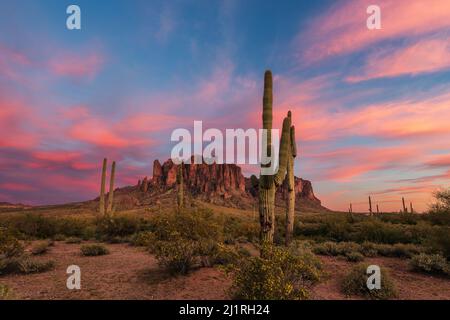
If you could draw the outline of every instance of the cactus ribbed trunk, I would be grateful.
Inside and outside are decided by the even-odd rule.
[[[182,163],[178,166],[177,171],[177,180],[176,178],[177,186],[177,201],[178,209],[181,210],[184,206],[184,186],[183,167],[183,163]]]
[[[276,190],[273,184],[272,187],[268,189],[263,188],[259,190],[259,209],[261,229],[260,232],[261,244],[269,243],[273,243],[274,230],[275,222],[275,192]]]
[[[113,160],[111,170],[110,183],[108,199],[108,206],[107,213],[112,215],[113,211],[114,191],[114,186],[115,172],[115,168],[116,164]]]
[[[295,211],[295,201],[294,178],[294,158],[290,156],[288,160],[287,175],[287,185],[288,191],[287,200],[286,223],[286,227],[285,246],[289,246],[293,236],[294,223]]]
[[[283,119],[283,126],[279,154],[279,160],[278,171],[272,175],[269,174],[261,175],[259,181],[259,205],[260,225],[261,229],[260,236],[262,244],[272,244],[275,228],[275,196],[276,188],[282,184],[285,178],[287,169],[288,156],[291,152],[289,148],[291,121],[290,116]],[[272,111],[273,95],[272,91],[273,87],[271,71],[266,71],[264,78],[263,113],[262,114],[263,128],[267,133],[266,140],[263,144],[267,149],[267,155],[273,159],[271,134],[272,126]],[[262,169],[271,166],[271,163],[267,164],[261,164]]]
[[[107,159],[105,158],[104,157],[102,170],[101,185],[100,196],[99,205],[99,209],[100,215],[104,215],[105,213],[105,185],[106,177],[107,163]]]

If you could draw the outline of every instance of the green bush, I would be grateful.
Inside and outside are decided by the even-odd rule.
[[[447,260],[448,261],[450,261],[450,228],[446,227],[438,228],[435,232],[430,234],[428,239],[425,242],[426,245],[431,248],[432,251],[442,254]]]
[[[223,240],[223,227],[220,220],[214,215],[212,211],[208,210],[194,209],[196,210],[184,210],[180,213],[176,212],[167,214],[157,214],[152,221],[153,227],[153,232],[157,240],[168,241],[172,239],[177,239],[181,238],[195,241],[202,240],[210,240],[220,242]]]
[[[117,216],[99,218],[96,221],[97,232],[99,237],[105,239],[105,240],[116,237],[123,237],[132,235],[140,231],[143,225],[143,221],[136,216],[122,215],[115,215]]]
[[[436,254],[425,254],[423,253],[418,255],[413,256],[410,263],[414,270],[426,273],[437,274],[445,275],[450,276],[450,265],[447,261],[442,255]]]
[[[105,246],[97,244],[92,244],[90,245],[82,245],[80,249],[83,256],[99,256],[109,254],[109,251]]]
[[[389,273],[381,267],[381,289],[374,289],[370,290],[367,286],[367,281],[369,276],[367,273],[368,264],[362,263],[353,267],[349,273],[345,276],[341,284],[341,289],[344,294],[348,296],[354,295],[359,296],[370,299],[379,299],[383,300],[397,297],[397,292],[394,285]]]
[[[24,254],[24,249],[18,239],[14,237],[10,231],[4,228],[0,228],[0,257],[8,258],[20,256]]]
[[[192,268],[198,256],[200,256],[201,246],[198,241],[179,238],[179,239],[167,241],[156,241],[151,247],[151,252],[155,254],[160,265],[172,274],[187,274]]]
[[[244,249],[236,245],[234,246],[219,244],[216,249],[211,256],[211,263],[215,265],[230,265],[235,264],[242,258],[250,256],[250,253]]]
[[[310,261],[311,256],[294,255],[291,250],[274,246],[264,248],[264,257],[251,257],[241,261],[236,265],[235,276],[230,294],[236,299],[257,300],[262,300],[307,299],[309,295],[308,291],[308,287],[319,280],[321,272],[317,267],[314,261]]]
[[[156,241],[156,238],[154,233],[150,231],[142,231],[144,232],[140,232],[134,235],[131,241],[131,244],[135,246],[142,246],[147,247],[151,246],[154,241]]]

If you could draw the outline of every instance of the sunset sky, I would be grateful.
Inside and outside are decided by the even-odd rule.
[[[117,160],[117,178],[119,186],[134,184],[145,175],[151,177],[153,159],[167,160],[174,143],[169,140],[174,128],[193,129],[193,120],[202,120],[205,128],[260,128],[263,76],[265,69],[271,69],[274,75],[274,126],[279,127],[287,110],[292,109],[299,153],[295,163],[296,175],[312,181],[316,194],[327,208],[346,211],[351,201],[355,211],[368,211],[367,195],[384,211],[400,209],[402,196],[419,211],[428,208],[433,190],[450,186],[450,0],[274,1],[249,0],[241,1],[90,1],[18,0],[1,3],[0,15],[0,201],[34,204],[53,204],[91,199],[98,195],[102,157]],[[66,29],[66,8],[70,3],[81,6],[82,30]],[[366,7],[375,3],[381,7],[382,30],[368,30]],[[245,174],[258,173],[258,166],[245,166]]]

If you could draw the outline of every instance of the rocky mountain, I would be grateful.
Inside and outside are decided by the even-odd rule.
[[[244,177],[241,168],[234,164],[213,164],[209,165],[204,162],[200,164],[183,164],[183,171],[185,188],[188,192],[188,197],[224,206],[247,209],[254,208],[258,200],[258,190],[257,183],[258,179],[254,176],[251,178]],[[160,198],[174,196],[172,192],[176,187],[176,175],[178,166],[169,159],[162,164],[156,159],[153,164],[153,173],[151,178],[146,177],[138,181],[137,185],[117,190],[118,197],[117,200],[124,199],[120,196],[123,192],[134,195],[124,201],[129,205],[134,206],[140,204],[150,204],[158,203]],[[322,208],[320,200],[315,196],[311,182],[295,176],[295,190],[297,207],[304,206]],[[283,206],[287,191],[284,186],[278,189],[276,197],[278,205]]]

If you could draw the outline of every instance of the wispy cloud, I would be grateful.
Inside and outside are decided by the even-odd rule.
[[[401,38],[411,38],[450,28],[450,2],[439,0],[413,0],[406,2],[394,0],[379,0],[376,4],[380,6],[382,14],[382,30],[368,30],[366,26],[367,15],[366,10],[368,6],[374,4],[371,0],[356,0],[354,1],[336,2],[331,9],[327,10],[320,16],[312,21],[308,27],[298,35],[296,42],[299,54],[308,62],[316,62],[326,58],[358,51],[383,41]]]

